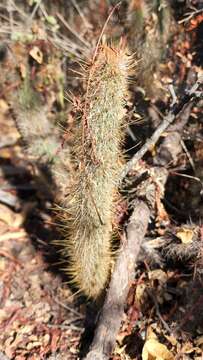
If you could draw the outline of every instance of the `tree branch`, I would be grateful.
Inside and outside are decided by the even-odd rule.
[[[191,102],[193,102],[197,99],[202,97],[202,91],[198,91],[199,86],[203,83],[203,77],[200,77],[192,87],[179,102],[174,103],[169,112],[167,116],[164,117],[162,122],[152,135],[146,142],[142,147],[127,163],[124,167],[121,173],[120,178],[120,182],[126,177],[129,172],[135,165],[147,152],[151,148],[156,144],[160,137],[173,121],[191,106]]]

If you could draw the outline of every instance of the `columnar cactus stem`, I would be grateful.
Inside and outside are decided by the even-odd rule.
[[[172,21],[171,10],[169,5],[166,0],[131,0],[128,7],[129,41],[134,52],[135,49],[139,62],[137,76],[138,82],[145,90],[148,95],[157,95],[157,88],[154,81],[154,75],[157,70],[159,70],[159,66],[161,59],[165,53],[167,43],[171,35],[170,29]]]
[[[46,163],[53,161],[58,147],[58,143],[56,138],[56,134],[54,130],[54,127],[48,119],[47,116],[45,106],[43,106],[40,98],[36,91],[34,91],[30,82],[28,78],[26,78],[21,89],[20,89],[18,93],[19,101],[16,101],[15,111],[16,115],[16,120],[17,126],[26,145],[28,154],[30,155],[39,161]]]
[[[122,140],[121,126],[124,120],[124,113],[125,98],[127,91],[128,75],[131,60],[122,46],[114,47],[103,45],[98,50],[94,62],[89,69],[86,95],[82,104],[83,110],[78,122],[73,150],[74,161],[76,169],[74,177],[64,209],[64,218],[66,237],[64,244],[64,251],[70,259],[70,267],[68,271],[72,275],[73,281],[81,291],[91,298],[97,298],[108,282],[112,257],[111,240],[115,200],[117,196],[116,184],[120,170],[121,152],[120,147]]]
[[[21,89],[17,92],[17,96],[13,96],[11,99],[15,113],[16,124],[23,139],[27,150],[28,155],[40,164],[48,166],[51,171],[52,177],[58,190],[63,193],[67,184],[68,170],[66,165],[66,161],[69,156],[69,150],[67,146],[62,148],[59,128],[53,125],[48,118],[46,108],[37,92],[33,88],[28,78],[26,78]]]

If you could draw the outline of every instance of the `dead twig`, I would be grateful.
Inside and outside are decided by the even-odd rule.
[[[68,23],[60,13],[57,13],[56,15],[58,18],[69,31],[84,45],[88,48],[90,48],[90,44],[75,30],[71,27]]]
[[[153,293],[152,289],[151,292],[148,288],[147,291],[148,294],[151,298],[154,303],[155,309],[157,316],[161,322],[166,331],[171,335],[172,333],[172,331],[166,322],[163,318],[160,311],[158,301],[157,303],[156,297]]]
[[[179,21],[179,24],[186,22],[187,22],[197,15],[203,13],[203,8],[199,9],[194,8],[194,10],[192,9],[194,11],[189,12],[185,14],[186,16],[182,19]]]
[[[92,27],[88,20],[85,16],[81,9],[80,8],[77,2],[75,1],[77,0],[71,0],[72,5],[74,6],[81,18],[85,26],[88,30],[92,28]]]
[[[73,314],[77,316],[77,320],[78,319],[82,320],[84,317],[77,311],[71,307],[66,304],[63,303],[53,296],[55,302],[59,305]]]
[[[191,102],[193,102],[197,99],[202,97],[202,91],[198,91],[199,86],[203,83],[203,77],[200,77],[192,87],[179,102],[173,103],[172,107],[168,114],[164,117],[162,122],[152,135],[141,148],[124,167],[121,173],[120,178],[120,182],[126,177],[129,172],[142,157],[156,144],[160,137],[163,133],[176,118],[182,114],[182,112],[187,110],[187,108],[191,106]]]

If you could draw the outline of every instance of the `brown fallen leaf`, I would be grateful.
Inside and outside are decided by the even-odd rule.
[[[193,229],[185,228],[184,227],[180,229],[176,234],[176,236],[180,239],[183,244],[187,244],[191,243],[193,239],[194,233]]]
[[[154,269],[156,270],[149,271],[148,276],[150,280],[158,280],[160,283],[165,284],[167,282],[168,278],[167,273],[160,269]]]
[[[1,221],[7,224],[9,227],[14,228],[18,228],[23,224],[24,218],[22,213],[16,213],[13,211],[8,207],[2,204],[0,204],[0,221]]]
[[[135,297],[135,301],[137,305],[138,303],[138,306],[141,306],[144,302],[146,298],[147,295],[146,288],[147,290],[147,286],[143,283],[139,284],[138,284],[136,288]]]
[[[16,232],[8,232],[6,233],[1,235],[0,238],[0,242],[3,242],[11,239],[13,240],[22,239],[26,237],[27,235],[27,234],[23,228],[22,230],[20,230]]]
[[[158,340],[151,338],[152,339],[148,339],[145,343],[142,352],[142,360],[173,360],[174,358],[173,354],[169,351],[165,345],[160,343]]]
[[[42,64],[43,62],[43,54],[41,50],[36,46],[35,46],[30,50],[29,54],[37,63]]]
[[[0,111],[2,115],[3,113],[3,115],[7,113],[9,109],[9,105],[8,104],[4,99],[0,99]]]
[[[6,206],[2,204],[0,204],[0,220],[7,224],[9,226],[14,223],[13,222],[15,217],[15,216],[14,212]]]

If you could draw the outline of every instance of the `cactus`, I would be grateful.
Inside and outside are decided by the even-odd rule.
[[[32,157],[39,164],[48,166],[50,170],[56,186],[63,194],[67,183],[68,170],[67,172],[66,160],[68,152],[69,152],[67,147],[62,148],[59,129],[53,125],[47,116],[46,106],[43,103],[39,95],[34,89],[27,75],[20,90],[17,93],[17,95],[13,95],[11,99],[15,113],[16,124],[23,139],[27,150],[28,155]]]
[[[63,253],[68,259],[65,266],[65,271],[72,276],[72,280],[84,294],[91,298],[98,298],[108,281],[113,256],[112,241],[115,203],[118,198],[117,186],[121,163],[123,161],[120,148],[123,136],[121,129],[124,120],[125,110],[124,110],[128,81],[132,60],[122,44],[116,47],[111,47],[105,44],[97,49],[93,61],[87,70],[87,86],[86,93],[81,101],[76,103],[80,105],[76,118],[75,140],[72,149],[72,163],[75,170],[70,178],[67,169],[63,167],[67,151],[61,148],[59,132],[47,119],[45,107],[28,79],[25,79],[22,89],[18,94],[20,101],[15,101],[16,123],[28,148],[28,153],[36,158],[41,163],[48,165],[55,180],[57,187],[61,190],[62,196],[56,198],[60,201],[59,213],[60,223],[64,234],[63,241],[58,241],[63,247]]]
[[[124,118],[124,101],[127,91],[128,76],[131,60],[123,46],[113,47],[102,45],[98,50],[92,65],[89,67],[86,94],[81,104],[83,111],[79,114],[73,149],[73,157],[76,169],[67,199],[65,200],[63,212],[64,232],[66,236],[64,243],[64,253],[68,258],[70,262],[67,272],[72,275],[72,280],[82,292],[91,298],[98,298],[108,281],[112,257],[112,248],[111,241],[115,202],[117,195],[116,183],[118,176],[122,157],[120,147],[122,140],[121,126]]]
[[[151,1],[147,0],[131,0],[129,4],[128,11],[129,43],[130,42],[132,48],[136,51],[139,62],[139,68],[137,74],[138,83],[143,87],[148,95],[152,95],[156,92],[157,94],[157,89],[154,82],[154,75],[158,70],[161,59],[165,53],[166,45],[171,34],[169,30],[170,28],[172,18],[170,8],[165,0],[155,0]]]
[[[28,77],[26,77],[21,88],[18,93],[19,98],[19,102],[17,102],[16,116],[16,120],[17,126],[22,136],[26,145],[28,154],[44,163],[48,163],[54,160],[54,157],[57,150],[58,144],[54,132],[53,126],[50,121],[48,121],[46,112],[38,93],[33,89]]]

